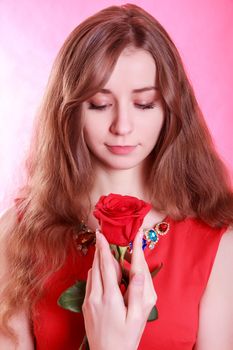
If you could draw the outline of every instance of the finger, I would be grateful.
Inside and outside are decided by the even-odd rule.
[[[112,256],[113,260],[113,262],[115,269],[117,277],[118,284],[120,284],[122,277],[122,271],[119,263],[116,259],[116,258]]]
[[[145,294],[148,295],[152,293],[153,295],[154,291],[153,280],[152,280],[150,271],[147,262],[145,258],[144,252],[142,248],[142,242],[143,232],[139,231],[135,238],[133,246],[132,261],[130,273],[130,277],[131,277],[135,274],[141,271],[143,271],[143,272],[145,276]]]
[[[97,239],[99,244],[100,260],[100,267],[103,284],[104,293],[107,292],[115,290],[117,286],[117,290],[118,288],[118,280],[115,266],[113,261],[113,257],[108,243],[105,237],[99,232],[97,232]]]
[[[137,234],[134,240],[133,245],[132,259],[131,262],[130,277],[131,277],[136,273],[139,271],[144,271],[147,266],[147,264],[145,260],[144,253],[142,249],[142,231],[140,230]]]
[[[89,269],[87,277],[86,286],[85,294],[84,303],[85,301],[85,300],[89,298],[90,293],[92,286],[91,280],[92,278],[92,272],[91,270],[93,269]]]
[[[148,272],[146,268],[145,271],[139,271],[132,275],[128,289],[128,293],[127,300],[128,307],[127,320],[131,322],[138,322],[142,321],[142,325],[146,321],[152,308],[156,303],[157,297],[150,274]]]
[[[134,274],[130,280],[129,286],[128,289],[128,297],[127,304],[128,302],[127,321],[131,322],[134,321],[138,322],[137,321],[144,318],[142,316],[142,308],[141,306],[144,295],[145,276],[143,272],[142,271],[138,271],[138,272]]]
[[[96,298],[101,297],[103,293],[103,283],[100,268],[100,256],[99,243],[97,239],[96,242],[96,248],[93,261],[91,272],[91,287],[92,291],[95,295]],[[89,296],[91,295],[91,291],[90,290]]]
[[[133,250],[131,263],[130,276],[130,281],[129,286],[127,291],[126,300],[128,307],[128,316],[131,320],[135,319],[139,319],[142,312],[142,302],[144,297],[148,290],[148,285],[152,284],[148,283],[149,273],[149,269],[147,265],[142,247],[142,237],[143,235],[142,230],[139,230],[134,240],[133,245]]]

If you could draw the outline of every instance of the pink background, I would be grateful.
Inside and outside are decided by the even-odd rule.
[[[122,4],[127,1],[53,0],[23,0],[19,1],[11,0],[0,0],[0,148],[0,211],[8,206],[15,190],[23,178],[23,161],[30,139],[30,134],[35,113],[40,102],[52,63],[58,50],[69,33],[75,26],[88,16],[100,9],[115,4]],[[151,1],[133,1],[143,7],[158,19],[171,36],[178,48],[184,61],[185,67],[196,93],[198,101],[203,111],[219,152],[232,173],[233,167],[233,147],[232,126],[233,98],[232,94],[233,76],[233,0],[163,0]]]

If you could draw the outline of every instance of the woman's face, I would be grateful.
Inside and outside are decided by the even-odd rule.
[[[83,103],[82,110],[84,114],[84,137],[91,154],[94,167],[101,166],[107,169],[127,169],[143,165],[143,163],[153,149],[155,145],[162,127],[164,115],[162,105],[159,96],[159,92],[155,84],[156,78],[156,67],[153,58],[147,51],[140,49],[131,49],[127,48],[122,52],[107,83],[102,90]]]

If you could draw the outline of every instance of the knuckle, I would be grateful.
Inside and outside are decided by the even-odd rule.
[[[83,304],[82,309],[87,310],[92,310],[92,309],[97,307],[99,305],[99,301],[93,293],[91,294],[90,295],[88,299],[85,299]]]
[[[156,293],[153,293],[152,297],[151,298],[151,303],[154,305],[157,301],[157,297]]]
[[[84,303],[82,305],[82,312],[85,314],[87,310],[86,304],[85,300]]]
[[[99,304],[99,301],[97,297],[96,297],[94,293],[92,294],[91,294],[89,299],[88,302],[89,307],[96,306],[100,305]]]
[[[151,297],[146,298],[145,304],[145,308],[147,309],[151,309],[156,303],[157,299],[157,296],[154,292],[151,296]]]

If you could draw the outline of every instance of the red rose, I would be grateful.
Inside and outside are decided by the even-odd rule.
[[[133,241],[138,231],[142,224],[143,220],[145,216],[150,210],[152,206],[150,204],[131,196],[124,196],[117,194],[110,194],[107,196],[101,196],[95,207],[93,214],[98,219],[102,232],[110,244],[114,244],[120,246],[127,246],[129,242]]]

